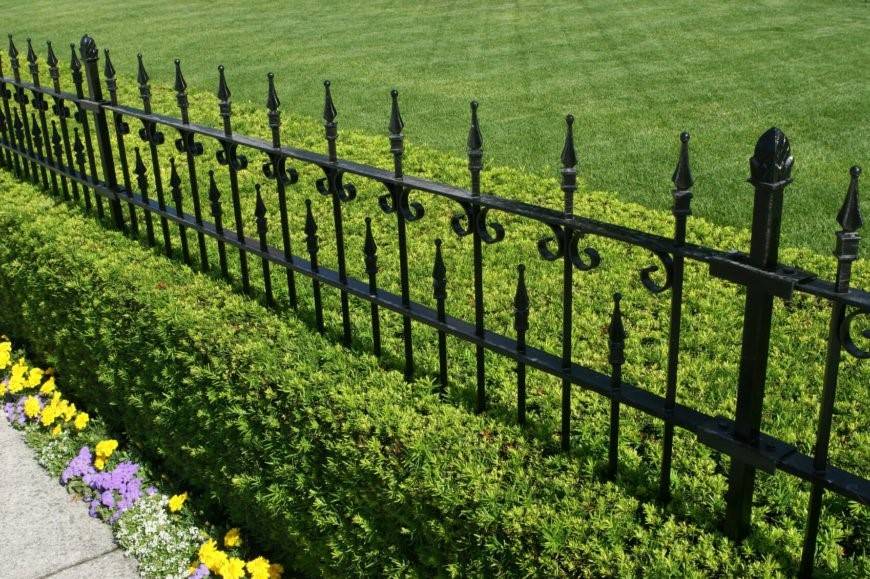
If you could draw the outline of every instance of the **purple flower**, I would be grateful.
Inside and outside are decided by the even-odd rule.
[[[92,462],[92,456],[89,447],[85,446],[80,449],[79,454],[70,461],[64,470],[61,475],[61,480],[62,484],[67,484],[70,479],[79,477],[88,476],[95,472]]]
[[[4,411],[7,417],[7,421],[11,423],[14,417],[14,406],[12,402],[7,402],[4,406]]]
[[[189,579],[202,579],[211,576],[208,567],[204,564],[200,564],[193,572],[189,577]]]
[[[115,506],[115,500],[114,493],[110,490],[108,490],[103,492],[100,496],[100,500],[103,506],[111,508]]]
[[[147,487],[145,492],[149,497],[154,495],[158,492],[155,486],[150,486],[148,487]]]

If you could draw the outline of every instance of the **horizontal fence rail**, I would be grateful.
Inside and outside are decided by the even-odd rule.
[[[261,261],[266,305],[274,305],[272,266],[284,271],[291,308],[298,306],[297,273],[311,281],[316,329],[324,331],[322,287],[339,290],[342,343],[351,344],[350,297],[369,302],[374,354],[382,355],[380,320],[382,308],[402,316],[404,375],[410,381],[415,375],[412,335],[414,321],[434,328],[438,334],[438,392],[443,396],[448,386],[446,338],[451,335],[475,347],[476,411],[487,410],[485,351],[516,361],[517,421],[526,423],[526,369],[534,368],[561,380],[561,446],[570,448],[571,396],[575,386],[594,392],[610,400],[610,427],[607,477],[617,475],[621,406],[626,405],[665,422],[659,498],[670,499],[674,428],[693,432],[701,443],[732,458],[724,531],[738,541],[749,532],[756,470],[784,472],[812,483],[801,574],[812,574],[823,492],[831,491],[863,505],[870,505],[870,481],[829,464],[828,455],[841,353],[867,359],[870,354],[855,341],[853,319],[870,313],[870,292],[850,287],[851,266],[857,258],[861,220],[858,188],[860,169],[853,166],[836,236],[837,275],[832,282],[778,261],[783,191],[789,183],[793,160],[788,139],[774,127],[759,138],[749,165],[755,196],[750,253],[727,252],[686,242],[687,217],[691,214],[692,184],[687,133],[683,133],[673,184],[674,236],[661,236],[573,214],[577,175],[572,116],[568,115],[561,164],[562,211],[482,193],[483,139],[474,101],[467,146],[470,190],[404,174],[404,135],[397,90],[392,91],[388,130],[393,171],[337,158],[337,113],[328,80],[324,85],[324,127],[327,155],[287,146],[281,143],[280,101],[269,73],[266,112],[271,141],[234,133],[230,92],[222,65],[218,70],[218,104],[223,126],[219,129],[190,123],[187,85],[176,59],[174,88],[180,119],[152,112],[149,77],[139,54],[137,79],[142,109],[118,104],[116,74],[107,50],[104,54],[105,100],[98,66],[99,54],[92,38],[84,36],[78,48],[71,44],[69,68],[76,93],[61,91],[58,59],[50,42],[46,49],[51,87],[40,83],[38,58],[28,38],[29,82],[22,79],[18,52],[11,37],[8,54],[13,77],[0,73],[0,166],[66,201],[73,201],[132,235],[174,256],[173,239],[178,237],[182,261],[193,266],[195,254],[203,272],[215,267],[229,279],[227,249],[238,252],[241,291],[251,292],[250,258]],[[599,372],[572,360],[573,275],[597,268],[603,259],[587,240],[598,236],[645,249],[656,261],[639,271],[639,281],[653,294],[671,294],[666,393],[662,397],[621,379],[626,335],[619,294],[615,294],[608,332],[610,375]],[[747,288],[735,419],[708,415],[676,402],[685,260],[707,264],[709,275]],[[774,300],[789,300],[796,291],[827,301],[831,310],[825,373],[814,451],[810,456],[760,430]],[[530,305],[523,264],[518,265],[516,292],[513,302],[515,338],[488,330],[484,313],[484,247],[505,240],[505,227],[489,218],[498,212],[541,223],[552,232],[536,244],[541,258],[562,264],[562,305],[561,352],[548,352],[526,344]],[[436,240],[432,281],[435,309],[411,300],[407,228],[424,216],[424,205],[409,198],[415,192],[446,198],[458,206],[450,224],[454,235],[472,238],[474,320],[454,318],[445,311],[447,276],[440,240]],[[377,198],[381,212],[395,216],[401,290],[397,295],[378,286],[378,248],[367,218],[364,248],[366,281],[347,275],[342,208],[358,196],[350,177],[381,183],[385,192]],[[331,200],[337,268],[320,265],[318,227],[308,200],[304,227],[306,258],[293,251],[289,227],[287,191],[299,178],[290,161],[319,167],[325,176],[316,182],[317,192]],[[280,217],[282,247],[269,245],[265,198],[271,194],[257,184],[253,228],[245,229],[238,177],[250,165],[239,149],[265,155],[262,175],[273,184]],[[216,159],[228,175],[231,226],[224,224],[225,200],[210,170],[208,191],[201,191],[196,159],[205,153],[202,138],[218,144]],[[158,150],[166,143],[166,129],[177,135],[173,145],[183,158],[170,160],[169,181],[163,182]],[[142,124],[137,136],[147,147],[129,152],[130,120]],[[207,239],[217,243],[218,264],[209,263]],[[195,247],[189,247],[188,230],[196,239]],[[186,188],[192,207],[183,207]]]

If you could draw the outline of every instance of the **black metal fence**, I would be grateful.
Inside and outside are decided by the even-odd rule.
[[[77,52],[72,44],[70,68],[76,94],[61,91],[57,56],[48,42],[47,61],[52,87],[40,84],[38,58],[28,38],[27,60],[31,81],[22,80],[18,53],[10,36],[11,79],[0,72],[0,165],[65,200],[75,200],[137,238],[143,223],[148,244],[158,244],[152,219],[156,214],[166,254],[172,255],[172,226],[178,228],[182,260],[192,263],[187,231],[195,232],[201,268],[210,269],[206,238],[216,239],[221,274],[228,277],[227,244],[238,251],[242,289],[251,290],[248,255],[261,260],[266,301],[274,304],[270,266],[284,269],[290,304],[297,307],[296,274],[311,279],[316,329],[324,331],[321,285],[340,291],[343,342],[351,344],[350,296],[370,303],[374,353],[381,356],[380,308],[397,312],[403,318],[404,374],[409,381],[415,375],[412,321],[434,327],[438,334],[440,393],[447,389],[447,335],[472,343],[476,351],[476,411],[487,410],[485,350],[517,362],[517,421],[526,421],[526,368],[534,368],[562,380],[561,446],[569,449],[572,388],[579,386],[611,400],[608,476],[617,473],[620,406],[627,405],[665,422],[659,496],[669,500],[674,427],[694,432],[702,444],[732,457],[724,527],[728,536],[740,541],[749,531],[756,470],[786,472],[812,484],[801,573],[811,575],[823,492],[828,490],[864,505],[870,504],[870,481],[827,464],[838,372],[843,350],[859,359],[870,357],[852,338],[852,320],[870,312],[870,293],[850,287],[851,266],[858,256],[860,217],[858,202],[859,167],[853,167],[845,200],[837,218],[842,228],[836,235],[837,276],[832,282],[778,261],[783,192],[789,183],[793,160],[788,139],[774,127],[759,138],[750,162],[750,183],[756,188],[749,254],[726,252],[685,242],[692,195],[687,133],[681,134],[681,151],[673,179],[674,236],[669,238],[574,215],[573,204],[577,175],[571,116],[567,116],[561,175],[565,209],[561,212],[480,192],[483,151],[476,104],[472,102],[468,149],[471,190],[406,175],[403,170],[404,138],[397,91],[393,91],[388,135],[395,170],[387,171],[337,158],[336,110],[326,81],[323,113],[327,155],[281,145],[279,101],[271,73],[268,77],[267,114],[271,143],[233,132],[230,92],[220,66],[218,95],[222,130],[190,123],[187,87],[177,60],[174,88],[181,119],[153,113],[149,80],[140,55],[138,81],[143,110],[118,103],[115,71],[105,50],[104,73],[109,99],[104,98],[95,42],[85,35]],[[667,390],[664,398],[621,380],[625,337],[619,295],[615,295],[609,333],[610,376],[572,361],[572,277],[599,266],[602,257],[584,241],[587,236],[599,236],[649,250],[661,264],[641,269],[640,282],[652,293],[671,292]],[[709,264],[709,275],[747,287],[735,420],[710,416],[676,402],[680,345],[684,263],[687,259]],[[788,300],[797,291],[830,302],[831,312],[825,375],[814,452],[810,456],[760,431],[774,298]],[[504,240],[503,226],[488,219],[493,210],[545,224],[553,234],[537,242],[542,259],[562,262],[562,348],[558,355],[526,345],[530,305],[523,264],[517,267],[514,338],[487,330],[484,314],[483,246]],[[446,268],[437,241],[433,274],[435,310],[411,300],[406,225],[423,217],[423,204],[409,201],[411,191],[447,198],[459,205],[450,225],[457,236],[473,238],[474,321],[452,317],[445,312]],[[356,188],[344,179],[350,175],[383,184],[387,192],[378,198],[381,211],[395,216],[400,268],[400,295],[378,287],[378,254],[368,218],[364,249],[367,281],[347,276],[342,207],[357,196]],[[318,264],[319,237],[309,200],[304,229],[308,259],[292,253],[285,188],[299,178],[287,160],[318,166],[326,176],[316,182],[318,193],[331,198],[337,254],[336,271]],[[255,216],[256,240],[246,236],[237,176],[249,164],[239,147],[265,155],[264,176],[274,183],[281,219],[281,248],[268,245],[266,210],[258,184]],[[205,152],[200,138],[213,139],[219,146],[217,161],[227,169],[234,228],[224,228],[222,199],[211,171],[207,195],[212,222],[204,220],[197,175],[197,158]],[[166,140],[162,128],[179,134],[174,147],[185,156],[192,215],[182,207],[182,180],[173,158],[168,185],[173,204],[167,204],[157,148]],[[150,197],[148,170],[137,147],[132,164],[125,145],[130,129],[127,118],[142,123],[137,136],[147,144],[156,201]],[[655,282],[651,273],[663,272],[665,282]]]

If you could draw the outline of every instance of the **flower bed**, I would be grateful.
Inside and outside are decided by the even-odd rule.
[[[214,538],[217,527],[201,520],[188,505],[188,492],[183,492],[169,496],[159,491],[149,470],[130,449],[119,448],[119,441],[108,437],[105,422],[79,409],[61,393],[53,370],[28,365],[22,356],[14,362],[12,342],[0,340],[0,389],[5,417],[13,427],[24,432],[28,443],[36,452],[40,463],[87,506],[89,515],[111,525],[116,540],[126,553],[137,560],[141,575],[148,578],[187,577],[198,579],[213,576],[229,579],[280,579],[284,567],[259,556],[245,560],[246,549],[239,528],[229,529],[222,538],[222,549]]]

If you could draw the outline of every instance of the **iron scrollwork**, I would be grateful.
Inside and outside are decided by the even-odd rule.
[[[658,250],[653,250],[653,254],[658,258],[664,271],[665,278],[664,282],[660,284],[653,279],[651,274],[659,271],[660,265],[650,265],[641,269],[639,273],[641,282],[648,291],[654,294],[658,294],[667,290],[672,286],[673,278],[673,258],[669,253]]]
[[[580,229],[572,229],[566,233],[566,229],[560,226],[552,224],[547,224],[553,233],[552,236],[539,239],[537,245],[539,254],[545,261],[554,261],[564,256],[568,251],[568,257],[575,268],[581,271],[587,271],[597,268],[600,264],[602,259],[597,250],[589,246],[580,249],[580,241],[586,236]],[[566,240],[567,235],[571,238]],[[555,242],[555,248],[552,247]]]
[[[357,195],[356,187],[353,184],[344,182],[344,171],[329,167],[322,167],[326,176],[315,181],[317,191],[324,196],[330,196],[334,190],[337,197],[340,202],[349,202],[355,199]]]
[[[456,235],[461,238],[466,236],[476,231],[484,243],[489,244],[494,244],[504,239],[505,235],[504,227],[498,222],[488,222],[487,218],[490,207],[485,207],[475,208],[476,206],[469,202],[465,201],[458,201],[463,211],[454,214],[451,218],[451,227]]]
[[[283,185],[292,185],[298,182],[299,175],[296,169],[291,167],[286,167],[286,159],[282,155],[270,154],[270,161],[262,164],[262,171],[265,177],[271,179],[280,180]]]
[[[423,217],[425,213],[423,205],[417,201],[409,202],[409,196],[411,189],[400,184],[384,183],[389,192],[378,197],[379,208],[386,214],[398,213],[408,222],[412,222],[417,221]]]
[[[175,140],[175,146],[178,152],[183,153],[190,152],[193,157],[202,155],[204,151],[203,144],[195,140],[195,134],[189,131],[179,130],[180,137]]]
[[[840,340],[845,350],[854,357],[860,359],[870,359],[870,350],[859,347],[854,340],[852,336],[852,322],[857,316],[870,314],[870,311],[856,309],[847,315],[840,326]],[[860,331],[860,335],[866,340],[870,340],[870,328]]]
[[[216,158],[219,164],[225,166],[229,166],[238,171],[244,170],[247,166],[248,162],[246,157],[237,153],[238,144],[227,141],[222,142],[223,148],[216,153]]]

